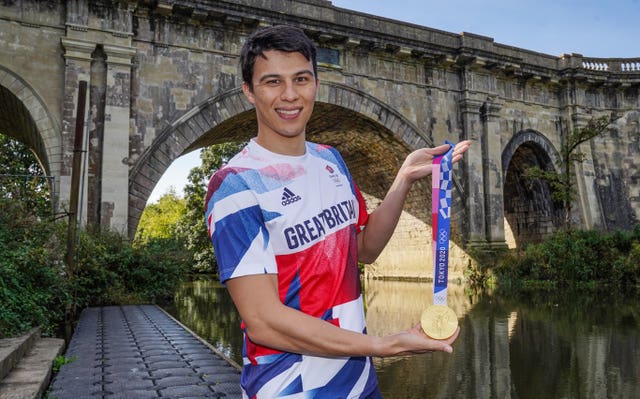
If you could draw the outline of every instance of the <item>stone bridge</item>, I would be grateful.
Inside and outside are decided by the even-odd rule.
[[[640,214],[640,59],[595,59],[576,54],[553,56],[494,42],[492,38],[469,33],[455,34],[338,8],[324,0],[144,1],[140,0],[60,1],[16,0],[0,4],[0,131],[30,145],[47,175],[54,177],[52,189],[59,210],[68,208],[78,104],[86,104],[82,196],[83,222],[115,229],[132,236],[151,191],[174,159],[211,144],[248,139],[256,133],[255,114],[241,94],[238,55],[244,39],[257,27],[285,23],[301,26],[319,47],[319,75],[321,86],[314,115],[308,130],[308,139],[333,145],[340,150],[372,207],[382,199],[400,163],[411,150],[452,140],[473,139],[472,150],[455,168],[453,275],[460,275],[469,259],[465,252],[472,247],[489,249],[528,243],[558,229],[558,210],[545,183],[529,183],[520,176],[531,165],[552,168],[568,132],[603,114],[613,121],[608,132],[581,147],[587,159],[574,170],[578,194],[573,219],[584,228],[615,229],[632,227]],[[394,238],[379,261],[367,269],[367,275],[399,278],[431,276],[429,180],[414,188]],[[79,98],[80,81],[88,82],[87,97]]]

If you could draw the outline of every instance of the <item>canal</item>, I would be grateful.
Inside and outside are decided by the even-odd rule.
[[[527,294],[514,297],[472,293],[463,286],[449,286],[449,305],[457,312],[462,331],[455,344],[453,354],[436,353],[374,360],[384,399],[477,398],[640,398],[640,302],[637,297],[558,293]],[[226,290],[217,282],[200,281],[184,284],[176,295],[174,307],[168,310],[178,319],[232,359],[241,364],[242,337],[239,329],[240,319]],[[365,307],[369,334],[383,335],[408,328],[418,320],[422,309],[431,302],[432,285],[428,283],[373,280],[364,282]]]

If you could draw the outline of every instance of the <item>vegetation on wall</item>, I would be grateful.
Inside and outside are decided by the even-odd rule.
[[[548,183],[552,191],[552,198],[555,202],[562,203],[563,215],[563,226],[566,230],[570,230],[572,226],[571,221],[572,206],[576,198],[575,181],[574,173],[576,166],[584,161],[586,155],[579,148],[581,144],[586,142],[606,132],[611,122],[609,116],[604,116],[596,118],[592,118],[585,126],[573,129],[567,136],[563,143],[561,144],[560,157],[557,161],[556,167],[558,171],[554,170],[546,170],[537,166],[527,169],[524,176],[530,179],[540,179]]]

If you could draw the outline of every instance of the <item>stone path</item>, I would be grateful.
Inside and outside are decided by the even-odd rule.
[[[151,305],[136,305],[92,308],[83,311],[65,356],[76,359],[62,366],[51,385],[48,398],[64,399],[99,398],[107,399],[126,398],[130,399],[159,398],[242,398],[239,384],[240,372],[237,365],[224,357],[157,306]]]

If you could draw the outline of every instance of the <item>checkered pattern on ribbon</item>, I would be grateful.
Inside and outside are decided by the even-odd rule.
[[[451,203],[452,181],[451,177],[452,169],[451,157],[451,153],[447,153],[443,158],[440,165],[440,188],[445,194],[444,198],[440,198],[439,212],[442,217],[446,219],[450,218]]]

